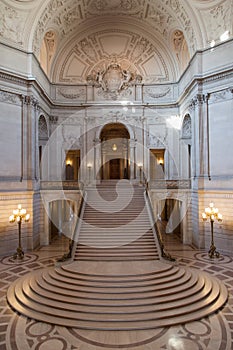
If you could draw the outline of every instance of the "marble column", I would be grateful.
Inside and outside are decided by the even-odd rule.
[[[95,139],[94,144],[94,165],[95,163],[94,170],[94,176],[97,182],[101,180],[101,172],[100,174],[101,166],[101,140],[99,139]]]
[[[135,146],[136,148],[135,140],[130,140],[130,180],[136,179],[135,178]]]

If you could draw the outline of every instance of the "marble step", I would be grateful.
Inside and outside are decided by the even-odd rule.
[[[121,308],[119,304],[113,304],[109,303],[105,306],[97,304],[93,304],[91,305],[87,303],[84,305],[78,302],[78,293],[76,298],[70,299],[69,297],[69,303],[65,298],[58,300],[53,293],[53,297],[49,297],[43,293],[39,295],[37,287],[35,292],[32,288],[29,282],[29,285],[27,280],[22,285],[22,290],[21,299],[23,294],[29,299],[38,303],[42,305],[48,305],[48,300],[51,308],[59,308],[60,310],[73,311],[80,313],[88,314],[93,313],[93,314],[108,315],[123,315],[150,314],[157,312],[167,310],[172,308],[176,308],[182,298],[183,303],[183,307],[200,301],[201,297],[201,291],[191,295],[180,295],[176,294],[176,298],[170,299],[168,304],[166,298],[154,298],[154,300],[150,300],[150,303],[145,304],[135,303],[135,301],[130,305],[121,303]],[[205,295],[211,292],[213,293],[213,287],[209,279],[205,284]],[[218,293],[218,290],[215,292]]]
[[[121,188],[117,194],[116,182],[112,182],[103,182],[98,189],[99,193],[96,198],[96,192],[88,189],[87,204],[84,213],[84,220],[72,261],[63,265],[36,271],[24,276],[12,283],[7,293],[7,299],[12,308],[21,314],[35,320],[78,329],[94,331],[118,331],[154,329],[194,321],[214,313],[223,306],[227,299],[228,293],[226,287],[217,279],[205,273],[198,271],[163,262],[158,251],[152,228],[148,228],[150,222],[144,200],[143,189],[139,187],[133,186],[134,193],[130,199],[130,203],[122,211],[122,215],[115,213],[106,213],[111,205],[111,200],[105,200],[99,201],[98,196],[115,199],[123,198],[127,202],[127,196],[132,188],[124,182],[124,192]],[[98,225],[108,225],[116,227],[98,227]],[[118,209],[119,203],[114,202],[114,208]],[[96,208],[90,206],[91,200]],[[121,197],[123,191],[125,197]]]
[[[121,278],[121,284],[117,283],[114,287],[110,285],[108,289],[105,288],[104,275],[95,278],[102,280],[101,285],[93,287],[89,285],[85,287],[89,292],[85,291],[80,285],[79,275],[76,271],[71,279],[71,271],[69,271],[69,278],[60,275],[52,269],[39,271],[23,277],[19,281],[12,284],[7,294],[8,300],[15,309],[28,317],[43,321],[82,329],[103,330],[112,330],[149,329],[194,320],[213,312],[224,303],[227,297],[227,290],[217,280],[197,271],[177,267],[172,270],[176,276],[175,281],[171,282],[172,275],[166,278],[157,278],[157,286],[151,289],[152,281],[150,281],[151,286],[139,286],[129,286],[130,282],[125,275],[116,279]],[[117,299],[115,295],[127,297]],[[108,280],[107,284],[113,279],[112,275]],[[150,297],[146,297],[145,288]],[[178,279],[180,283],[174,284]],[[132,294],[137,297],[132,299]],[[65,275],[65,269],[61,272]],[[137,279],[142,277],[133,276]],[[100,294],[102,299],[98,300]],[[108,301],[105,305],[106,297]]]

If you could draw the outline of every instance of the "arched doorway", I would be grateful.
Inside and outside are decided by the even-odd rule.
[[[100,177],[102,180],[121,179],[130,179],[129,156],[129,141],[130,137],[129,133],[127,129],[123,124],[119,123],[109,123],[103,127],[100,135],[101,145],[101,160]]]

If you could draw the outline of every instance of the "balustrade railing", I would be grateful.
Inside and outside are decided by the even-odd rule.
[[[175,261],[175,258],[174,258],[166,251],[163,240],[162,233],[159,226],[157,221],[155,218],[153,210],[153,206],[151,202],[150,196],[149,195],[147,187],[145,191],[146,196],[147,204],[148,202],[150,212],[153,222],[153,229],[157,237],[161,252],[161,256],[166,259],[170,261]]]
[[[85,185],[81,182],[75,181],[69,181],[65,180],[63,181],[40,181],[40,189],[43,190],[57,190],[61,189],[66,190],[83,190],[84,186]]]
[[[190,189],[191,187],[191,180],[189,179],[182,180],[184,179],[176,180],[166,180],[160,179],[162,180],[150,180],[148,183],[148,188],[151,189]]]
[[[80,226],[80,222],[79,222],[82,218],[85,206],[86,200],[86,196],[87,196],[86,192],[83,192],[80,204],[77,215],[77,219],[74,231],[72,236],[69,240],[69,251],[62,256],[62,257],[57,260],[59,262],[63,262],[68,260],[72,258],[74,249],[75,249],[75,242],[77,242],[78,241],[77,236],[75,240],[75,235],[77,230],[79,231]]]

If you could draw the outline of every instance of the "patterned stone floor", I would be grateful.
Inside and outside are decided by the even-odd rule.
[[[205,251],[196,250],[189,246],[182,246],[175,237],[169,236],[166,240],[167,250],[175,257],[180,265],[187,266],[205,271],[221,280],[227,287],[229,291],[229,301],[219,312],[201,320],[177,326],[164,328],[143,332],[127,332],[119,337],[119,333],[102,332],[101,336],[102,342],[96,341],[97,337],[94,331],[81,331],[74,328],[66,328],[35,321],[24,317],[12,311],[6,302],[6,292],[11,282],[33,270],[52,266],[67,248],[67,241],[59,239],[50,246],[42,248],[37,251],[27,253],[23,262],[19,263],[14,262],[10,257],[3,257],[0,261],[0,350],[96,350],[128,349],[135,350],[233,350],[233,261],[232,257],[221,255],[220,259],[210,259]]]

